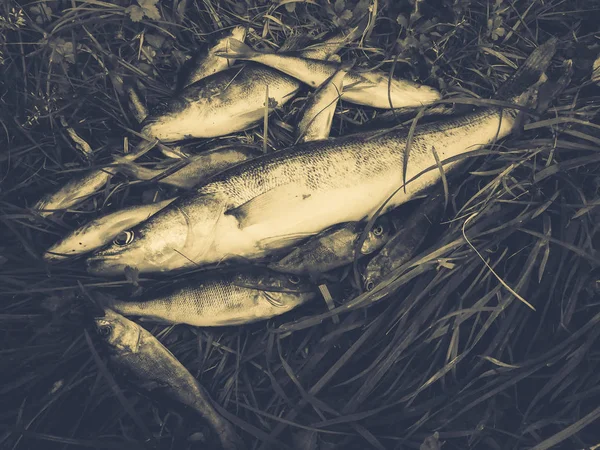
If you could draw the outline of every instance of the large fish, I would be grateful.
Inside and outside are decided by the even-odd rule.
[[[357,104],[386,109],[421,106],[431,104],[442,97],[436,89],[405,80],[391,79],[385,72],[377,71],[359,73],[353,70],[349,70],[344,83],[346,87],[342,93],[342,99]],[[299,80],[314,88],[321,85],[339,69],[339,63],[317,60],[282,54],[261,52],[254,50],[242,42],[231,38],[226,52],[216,52],[221,56],[260,63],[278,70]]]
[[[297,143],[319,140],[328,138],[330,133],[334,114],[337,104],[342,92],[344,78],[347,72],[345,69],[340,69],[315,92],[312,97],[308,99],[302,112],[302,117],[298,124],[296,132],[297,136]]]
[[[443,195],[433,195],[428,198],[400,224],[395,234],[369,262],[363,274],[365,290],[372,290],[384,276],[411,259],[424,241],[432,225],[439,221],[443,212]]]
[[[365,223],[350,222],[324,231],[298,247],[277,262],[272,263],[267,267],[280,272],[298,274],[318,274],[329,271],[353,262],[356,245],[364,228]],[[360,256],[368,255],[382,247],[392,235],[391,222],[384,216],[378,219],[370,231],[361,248]]]
[[[33,206],[34,210],[44,218],[58,211],[64,210],[73,206],[95,194],[99,189],[103,187],[106,183],[117,171],[113,164],[99,169],[93,169],[83,174],[75,176],[68,182],[56,191],[45,195]],[[133,151],[115,159],[115,161],[133,161],[148,151],[153,145],[147,142],[143,142]]]
[[[407,129],[392,130],[384,134],[354,135],[302,144],[256,158],[226,170],[192,192],[182,197],[132,230],[134,239],[126,245],[114,245],[88,259],[88,268],[91,273],[120,274],[126,265],[136,267],[142,272],[159,272],[214,263],[233,257],[255,258],[264,256],[339,223],[363,220],[373,214],[390,197],[386,210],[396,207],[440,180],[433,147],[442,161],[479,149],[510,134],[519,122],[519,110],[510,108],[484,107],[470,113],[417,127],[414,133],[406,174],[406,181],[431,168],[401,190],[406,147],[409,133]],[[556,39],[552,39],[533,52],[523,65],[499,92],[499,97],[521,105],[529,104],[535,86],[552,59],[556,46]],[[445,164],[445,171],[455,167],[458,161]]]
[[[176,89],[179,90],[188,86],[206,77],[227,69],[231,67],[235,62],[234,60],[224,62],[222,58],[216,56],[216,52],[226,50],[226,46],[229,38],[234,38],[240,41],[244,41],[246,36],[247,28],[238,25],[230,29],[221,32],[219,37],[213,45],[204,47],[201,51],[197,52],[192,58],[183,65],[178,76]]]
[[[242,450],[246,447],[231,424],[217,412],[208,393],[170,351],[166,348],[149,332],[137,324],[111,310],[106,309],[103,316],[94,317],[97,333],[106,344],[109,350],[111,363],[126,373],[137,386],[156,394],[160,394],[191,408],[201,415],[211,427],[225,450]]]
[[[241,131],[255,126],[264,118],[266,94],[268,88],[269,111],[281,106],[293,98],[301,86],[298,80],[279,71],[261,64],[247,63],[241,67],[234,67],[203,78],[183,89],[172,98],[156,106],[142,124],[142,133],[165,142],[171,142],[191,138],[205,138],[221,136]],[[325,59],[340,47],[334,46],[322,47],[317,55]]]
[[[314,287],[307,281],[293,275],[281,274],[262,269],[255,269],[238,273],[212,273],[192,281],[185,281],[172,284],[167,290],[155,292],[141,301],[114,301],[106,305],[118,312],[127,316],[137,316],[149,320],[170,323],[183,323],[196,326],[219,326],[244,324],[267,319],[287,312],[316,297]]]

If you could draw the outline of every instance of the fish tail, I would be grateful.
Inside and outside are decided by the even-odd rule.
[[[249,60],[257,56],[261,55],[261,53],[253,49],[241,41],[234,38],[229,38],[226,46],[226,50],[214,53],[219,56],[231,59],[238,59]]]
[[[517,70],[499,89],[496,98],[500,100],[506,100],[523,106],[527,106],[531,105],[540,84],[545,81],[545,72],[549,66],[554,55],[557,49],[558,39],[553,36],[543,44],[536,48],[531,54]]]
[[[133,162],[125,160],[121,158],[116,166],[116,169],[127,176],[132,177],[138,180],[148,181],[162,174],[164,171],[149,169],[141,166]]]

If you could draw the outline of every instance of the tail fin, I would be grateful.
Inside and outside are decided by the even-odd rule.
[[[549,65],[557,49],[558,39],[553,37],[547,41],[532,52],[522,65],[499,89],[496,96],[497,99],[510,101],[524,106],[528,104],[531,96],[529,91],[536,88]]]
[[[250,47],[242,42],[234,38],[229,38],[227,42],[226,50],[222,51],[215,52],[215,55],[231,59],[251,59],[262,54],[262,53],[255,50]]]

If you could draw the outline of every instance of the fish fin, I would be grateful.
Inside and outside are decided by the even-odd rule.
[[[227,215],[232,215],[237,219],[239,227],[242,229],[259,223],[263,223],[275,218],[280,218],[291,205],[296,203],[304,198],[310,197],[310,194],[304,194],[300,192],[297,186],[291,185],[283,185],[272,189],[262,194],[235,208],[229,210],[224,213]],[[285,204],[286,208],[282,208]]]
[[[275,307],[276,307],[280,308],[284,306],[284,303],[274,297],[273,297],[271,293],[267,291],[263,291],[263,294],[266,299],[269,303]]]
[[[529,103],[529,95],[525,95],[533,88],[537,87],[540,81],[550,64],[553,57],[556,52],[558,43],[558,38],[552,37],[543,44],[537,47],[511,77],[498,89],[496,98],[502,100],[509,100],[525,106]]]
[[[286,245],[273,245],[283,243],[291,245],[300,240],[314,236],[315,233],[295,233],[281,236],[274,236],[266,238],[259,240],[257,244],[260,249],[267,250],[274,246],[276,248],[281,248]]]
[[[253,49],[244,43],[234,38],[228,38],[226,48],[224,51],[219,51],[215,52],[215,55],[218,56],[231,59],[250,59],[261,54],[262,53]]]

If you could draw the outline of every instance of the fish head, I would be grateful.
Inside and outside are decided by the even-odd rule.
[[[289,310],[315,297],[316,293],[313,285],[307,277],[302,277],[292,274],[279,273],[269,270],[255,270],[251,272],[236,274],[233,278],[233,284],[243,287],[251,288],[256,290],[258,294],[258,300],[268,307],[272,307],[276,310],[285,311]]]
[[[187,99],[185,95],[190,86],[181,93],[166,101],[155,106],[150,113],[142,123],[142,128],[141,133],[149,137],[158,139],[165,142],[171,142],[185,139],[191,134],[184,125],[190,119],[194,119],[193,114],[193,107]],[[196,122],[196,126],[200,122]]]
[[[366,291],[370,291],[374,289],[376,285],[380,282],[386,272],[386,266],[390,260],[385,256],[380,253],[372,259],[369,262],[363,272],[363,285]]]
[[[361,253],[366,255],[372,253],[385,245],[392,235],[392,224],[388,217],[380,216],[375,222],[362,245]]]
[[[109,247],[90,256],[87,260],[87,268],[89,273],[100,275],[114,275],[123,274],[126,267],[137,269],[140,273],[161,272],[189,267],[204,261],[203,259],[214,240],[214,229],[224,210],[223,202],[210,196],[199,196],[192,199],[181,197],[139,225],[118,235]]]
[[[94,230],[87,226],[85,226],[76,230],[47,249],[43,256],[44,260],[50,263],[54,263],[62,261],[81,254],[86,253],[102,245],[102,241],[98,239],[97,233],[94,233]]]
[[[138,352],[140,345],[142,330],[139,325],[110,309],[104,309],[104,315],[100,316],[94,317],[94,322],[97,335],[104,341],[113,352],[124,353],[134,353]]]

